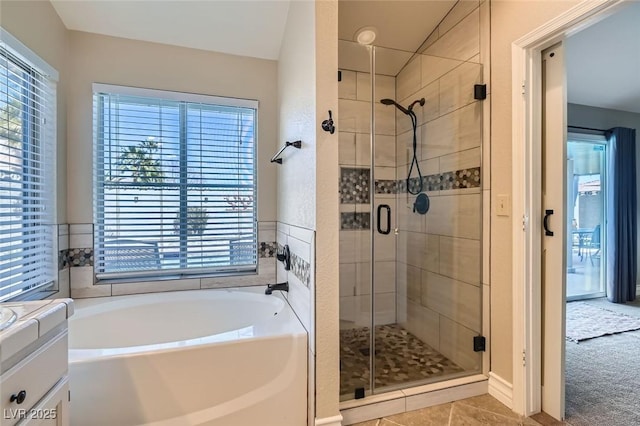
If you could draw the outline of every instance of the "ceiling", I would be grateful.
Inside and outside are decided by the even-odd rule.
[[[456,0],[421,1],[413,0],[339,0],[338,36],[340,40],[339,45],[339,68],[368,72],[369,64],[367,51],[353,40],[357,31],[364,27],[375,27],[377,36],[373,44],[381,48],[376,48],[376,73],[394,76],[398,73],[455,4]]]
[[[633,4],[604,20],[568,38],[566,44],[567,93],[569,102],[579,104],[603,108],[640,113],[640,24],[640,2],[631,2]]]
[[[140,0],[136,1],[108,0],[81,1],[73,0],[50,0],[67,29],[125,38],[213,51],[237,55],[277,60],[285,28],[290,0]]]

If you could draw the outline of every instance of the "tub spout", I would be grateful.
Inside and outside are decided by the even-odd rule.
[[[270,295],[274,290],[289,291],[289,286],[288,282],[282,282],[284,283],[271,284],[267,284],[267,289],[265,290],[265,294]]]

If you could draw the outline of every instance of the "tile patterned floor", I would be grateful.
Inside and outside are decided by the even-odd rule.
[[[462,372],[463,369],[397,324],[376,326],[376,373],[375,384],[377,388],[428,379],[438,376]],[[341,361],[340,388],[341,395],[352,398],[354,390],[359,387],[369,388],[369,328],[355,328],[340,331],[340,357]]]
[[[513,412],[490,395],[482,395],[455,402],[443,404],[414,411],[395,415],[356,424],[352,426],[460,426],[467,425],[516,426],[520,425],[533,426],[555,426],[565,424],[544,418],[540,423],[532,418],[523,418]]]

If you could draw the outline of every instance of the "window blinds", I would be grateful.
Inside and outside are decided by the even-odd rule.
[[[55,84],[28,62],[13,52],[6,44],[7,37],[3,30],[3,41],[0,45],[0,302],[54,282],[54,245],[55,203]]]
[[[95,176],[95,265],[98,278],[123,278],[140,276],[179,275],[255,270],[257,262],[257,244],[255,162],[257,102],[100,85],[94,85]]]

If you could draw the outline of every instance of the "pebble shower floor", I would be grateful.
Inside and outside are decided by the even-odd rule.
[[[397,324],[375,326],[376,351],[375,358],[376,373],[375,384],[377,388],[403,384],[408,382],[419,381],[439,376],[463,372],[462,368]],[[369,390],[370,371],[369,366],[370,336],[369,327],[340,330],[340,393],[344,400],[353,398],[355,389],[362,387]]]

